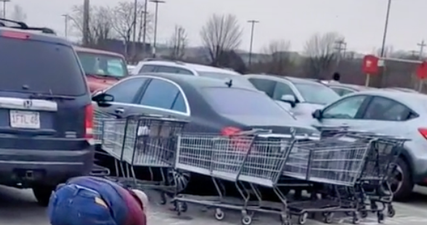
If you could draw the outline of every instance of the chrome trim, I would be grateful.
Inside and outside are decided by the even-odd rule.
[[[36,99],[28,99],[16,98],[4,97],[0,97],[0,108],[9,109],[18,109],[27,110],[48,111],[56,111],[58,110],[58,106],[56,102],[52,101]]]

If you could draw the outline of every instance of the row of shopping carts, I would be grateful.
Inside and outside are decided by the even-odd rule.
[[[238,210],[242,213],[241,222],[246,225],[251,224],[255,213],[268,213],[278,215],[282,224],[289,225],[295,215],[299,224],[304,224],[309,216],[315,213],[320,213],[326,223],[331,223],[335,214],[347,214],[355,225],[370,212],[376,213],[379,222],[383,222],[385,218],[384,210],[392,217],[395,213],[392,204],[392,193],[387,183],[387,178],[393,168],[393,163],[400,152],[401,147],[407,139],[339,128],[324,128],[321,136],[302,135],[297,133],[285,134],[276,134],[262,130],[253,130],[229,136],[222,136],[215,134],[205,134],[183,133],[186,121],[149,115],[130,116],[126,118],[113,118],[98,114],[96,127],[98,143],[104,151],[115,159],[116,175],[120,174],[118,181],[136,188],[155,188],[169,194],[178,214],[187,211],[187,203],[205,206],[214,209],[216,220],[224,220],[226,210]],[[217,196],[207,197],[179,194],[188,183],[180,181],[180,174],[196,174],[210,177],[217,191]],[[135,168],[144,167],[150,170],[158,170],[161,178],[158,182],[153,176],[143,182],[135,172]],[[305,198],[293,199],[286,193],[296,187],[303,187],[310,193]],[[224,182],[232,183],[240,195],[237,200],[226,195],[224,188]],[[272,191],[279,201],[266,201],[263,197],[262,188]],[[167,196],[162,194],[164,204]]]

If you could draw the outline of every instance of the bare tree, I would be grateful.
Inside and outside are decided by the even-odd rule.
[[[110,7],[100,6],[91,6],[89,10],[90,19],[89,22],[89,30],[88,37],[89,41],[88,45],[94,47],[102,43],[102,41],[115,37],[114,29],[113,31],[112,26],[112,15]],[[72,8],[72,12],[69,18],[71,21],[72,28],[76,31],[78,36],[83,36],[83,24],[84,20],[83,17],[84,13],[83,5],[77,5]]]
[[[333,32],[329,32],[324,34],[314,34],[306,43],[304,51],[306,55],[306,65],[309,73],[317,78],[322,78],[325,73],[329,73],[337,59],[336,48],[336,43],[339,41],[344,39],[340,34]]]
[[[382,48],[378,48],[374,50],[373,54],[379,57],[379,55],[380,57],[382,52],[383,57],[390,57],[395,53],[394,48],[392,45],[388,45],[384,47],[384,51],[382,51]]]
[[[231,14],[223,15],[213,14],[208,20],[206,24],[202,28],[200,33],[204,46],[208,49],[210,58],[212,65],[216,66],[220,66],[219,63],[221,55],[225,52],[230,52],[236,50],[239,46],[241,42],[242,34],[242,29],[240,25],[236,16]]]
[[[266,55],[266,59],[264,59],[262,63],[265,71],[272,74],[281,75],[285,75],[291,67],[292,63],[292,59],[291,52],[289,52],[290,48],[290,42],[286,40],[275,40],[270,42],[267,46],[264,47],[262,52]]]
[[[148,13],[144,7],[144,2],[138,2],[136,11],[137,17],[135,21],[134,14],[134,2],[123,1],[118,3],[118,5],[113,8],[112,13],[113,13],[112,20],[112,27],[123,40],[124,41],[125,49],[129,49],[128,48],[133,40],[133,36],[134,28],[136,28],[137,40],[135,41],[140,42],[143,35],[143,29],[145,25],[147,28],[147,34],[149,30],[150,31],[149,27],[151,19],[147,19],[146,24],[144,22],[144,13]],[[133,52],[133,57],[136,56],[137,52]]]
[[[20,5],[15,4],[11,15],[11,19],[18,21],[20,21],[25,22],[27,18],[27,16],[23,9]]]
[[[169,44],[170,52],[169,57],[172,59],[181,59],[184,57],[186,48],[188,43],[188,39],[186,31],[182,26],[176,25],[175,28],[174,32],[170,39]]]

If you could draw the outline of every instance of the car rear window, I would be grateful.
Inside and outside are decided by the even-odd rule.
[[[213,88],[212,87],[208,88],[204,88],[204,94],[207,100],[214,110],[221,114],[228,115],[257,116],[262,116],[287,117],[293,120],[293,117],[284,110],[275,102],[264,93],[259,91],[242,89],[237,88],[217,87]]]
[[[102,54],[90,53],[85,52],[77,51],[77,54],[79,58],[83,68],[86,74],[111,76],[118,78],[122,78],[128,75],[128,69],[126,63],[123,58],[119,57]]]
[[[63,45],[45,42],[7,38],[0,37],[0,91],[10,91],[52,94],[71,96],[78,96],[86,93],[87,89],[83,74],[77,58],[72,47]]]

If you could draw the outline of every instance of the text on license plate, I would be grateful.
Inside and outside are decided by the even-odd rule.
[[[40,116],[39,112],[25,111],[14,110],[10,110],[10,126],[14,128],[26,128],[39,129],[40,127]]]

